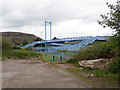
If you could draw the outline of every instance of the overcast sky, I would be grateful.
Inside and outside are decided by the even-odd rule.
[[[103,35],[108,36],[113,34],[113,31],[109,28],[104,28],[97,23],[98,20],[101,20],[100,16],[101,14],[105,14],[110,11],[109,10],[106,4],[106,2],[108,2],[114,4],[115,4],[117,0],[0,0],[3,2],[1,3],[2,9],[2,13],[0,16],[1,19],[2,17],[2,24],[0,28],[0,32],[7,31],[23,32],[37,35],[38,36],[44,38],[44,21],[47,20],[52,22],[52,33],[53,33],[52,37],[60,37],[58,38],[67,37],[71,37],[90,36],[94,36],[98,35],[103,36]],[[46,34],[49,34],[49,28],[47,26],[48,33]]]

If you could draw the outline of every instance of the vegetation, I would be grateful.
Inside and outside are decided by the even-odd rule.
[[[2,60],[9,59],[20,59],[33,58],[37,58],[41,57],[41,54],[40,53],[32,52],[28,52],[27,50],[23,50],[18,47],[14,45],[11,39],[7,37],[4,37],[2,41]]]
[[[51,40],[56,40],[60,38],[55,37]]]
[[[5,37],[3,38],[2,39],[2,49],[11,49],[15,46],[14,45],[11,38]]]
[[[118,88],[118,75],[116,74],[110,74],[105,72],[107,71],[103,70],[94,69],[86,68],[81,68],[77,67],[79,68],[69,68],[66,70],[72,73],[76,76],[81,80],[87,83],[93,84],[92,85],[96,88]]]
[[[102,21],[98,21],[100,25],[102,25],[104,27],[110,27],[111,29],[116,31],[116,35],[120,35],[120,1],[118,0],[116,4],[117,5],[111,5],[113,4],[106,3],[108,7],[110,10],[110,12],[105,15],[101,15],[102,19]]]
[[[112,45],[108,42],[102,42],[104,43],[100,43],[95,45],[91,47],[88,47],[79,51],[78,53],[79,54],[75,56],[71,59],[66,62],[73,63],[77,63],[81,60],[89,60],[101,58],[110,58],[114,57],[114,53],[112,51],[111,53]]]
[[[93,76],[106,78],[113,79],[117,80],[118,78],[119,77],[115,74],[109,74],[105,71],[107,70],[100,70],[87,68],[81,68],[77,67],[79,68],[68,68],[67,70],[77,75],[80,75],[81,71],[83,73],[85,73],[85,75],[89,74],[93,74],[95,75]]]
[[[15,50],[16,49],[7,50],[3,49],[2,54],[2,60],[9,59],[25,59],[29,58],[27,59],[36,58],[40,58],[41,56],[41,54],[39,53],[33,52],[29,52],[25,50],[19,50],[21,49]]]
[[[119,70],[120,64],[120,57],[116,57],[118,58],[114,58],[112,61],[111,65],[106,68],[106,71],[110,73],[117,74],[115,73],[120,73],[120,68]]]

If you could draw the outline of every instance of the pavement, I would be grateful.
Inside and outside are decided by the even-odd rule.
[[[62,69],[54,67],[48,63],[44,63],[39,60],[31,60],[27,59],[25,60],[8,60],[2,61],[2,88],[92,88],[92,86],[82,81],[76,77],[72,74]]]

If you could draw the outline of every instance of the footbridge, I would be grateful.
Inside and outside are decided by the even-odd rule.
[[[22,48],[24,49],[25,48],[33,47],[31,48],[35,51],[42,52],[46,52],[44,51],[49,52],[55,52],[59,50],[75,51],[79,51],[79,50],[84,48],[88,46],[94,42],[97,41],[104,41],[108,40],[108,37],[102,36],[94,36],[96,37],[90,36],[86,36],[82,37],[77,37],[63,38],[52,40],[37,41],[35,41],[26,45],[21,47]]]
[[[22,48],[24,49],[27,48],[31,47],[33,51],[42,52],[55,52],[59,50],[75,51],[79,51],[79,50],[84,48],[88,46],[94,42],[97,41],[105,41],[109,38],[108,37],[102,36],[94,36],[96,37],[91,36],[77,37],[61,38],[52,40],[52,22],[49,22],[45,20],[45,26],[44,24],[45,28],[45,40],[41,41],[35,41],[26,45],[21,47]],[[50,28],[49,27],[50,33],[48,36],[47,32],[47,24],[49,24]],[[50,40],[47,40],[47,38],[50,34]]]

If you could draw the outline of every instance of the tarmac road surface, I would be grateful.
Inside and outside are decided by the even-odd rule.
[[[64,70],[57,68],[54,67],[47,63],[44,63],[39,60],[6,60],[2,62],[2,88],[92,88],[92,86],[87,84],[80,80],[70,73]]]

